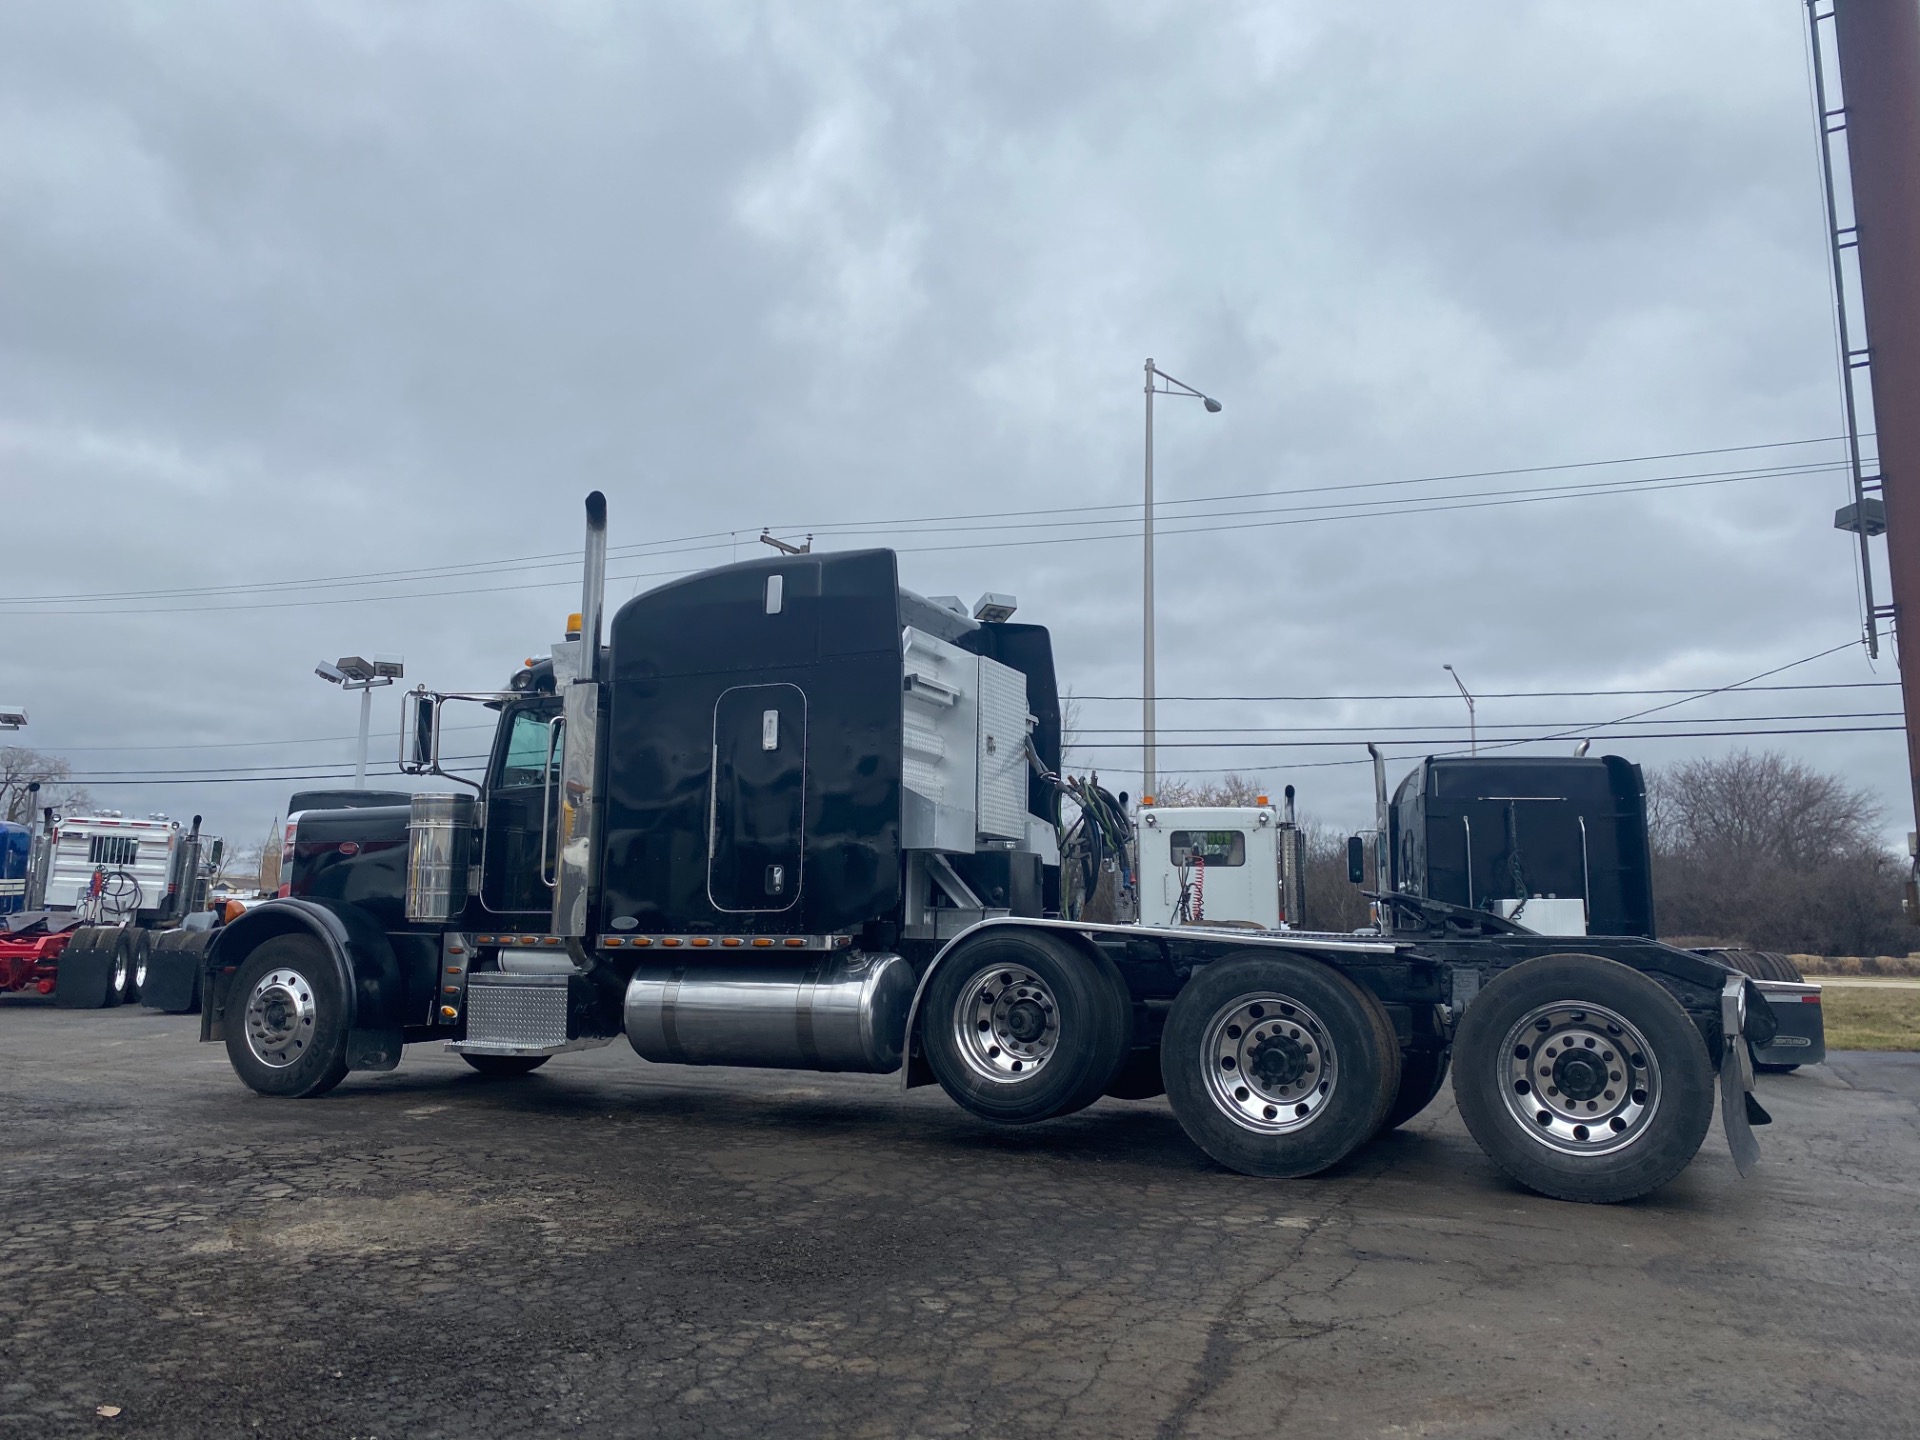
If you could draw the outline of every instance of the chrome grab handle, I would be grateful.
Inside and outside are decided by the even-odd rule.
[[[553,793],[554,759],[557,743],[565,725],[565,717],[563,713],[549,720],[542,793],[540,843],[538,854],[539,877],[546,888],[553,889],[557,884],[557,863],[550,876],[548,862],[548,846]]]

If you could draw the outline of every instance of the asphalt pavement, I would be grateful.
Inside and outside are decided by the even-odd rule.
[[[902,1097],[891,1079],[647,1066],[623,1046],[561,1058],[523,1081],[485,1081],[439,1050],[416,1046],[392,1074],[355,1077],[321,1101],[268,1101],[246,1092],[191,1018],[0,999],[0,1436],[1187,1436],[1911,1437],[1920,1427],[1920,1066],[1912,1056],[1852,1056],[1760,1083],[1774,1116],[1760,1170],[1742,1182],[1717,1131],[1689,1170],[1658,1195],[1616,1208],[1559,1204],[1516,1189],[1471,1144],[1448,1100],[1323,1178],[1261,1182],[1222,1171],[1188,1144],[1162,1102],[1103,1102],[1078,1116],[1014,1132],[975,1122],[931,1088]]]

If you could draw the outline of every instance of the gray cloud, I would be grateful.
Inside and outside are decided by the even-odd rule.
[[[641,578],[748,552],[760,527],[1126,504],[1139,496],[1141,356],[1224,397],[1223,416],[1167,401],[1159,426],[1162,499],[1376,481],[1833,435],[1839,413],[1797,6],[1719,3],[1310,9],[1266,6],[247,5],[209,1],[156,7],[23,4],[0,16],[0,459],[11,592],[47,596],[406,571],[573,550],[584,490],[609,490],[616,545],[707,535],[709,548],[615,558],[614,575]],[[1826,474],[1445,513],[1170,535],[1161,542],[1161,685],[1169,694],[1434,692],[1447,659],[1483,691],[1720,684],[1843,642],[1859,625],[1846,544],[1828,528],[1841,483]],[[405,652],[410,674],[447,686],[490,686],[554,635],[577,582],[565,561],[404,584],[0,609],[0,692],[34,713],[25,739],[93,771],[346,758],[355,707],[310,676],[313,659],[370,647]],[[1007,589],[1055,632],[1064,678],[1088,695],[1138,692],[1138,539],[1069,542],[1070,528],[970,531],[955,523],[890,533],[909,583],[929,592]],[[1459,725],[1460,705],[1165,705],[1166,725]],[[100,789],[129,811],[201,809],[231,832],[265,830],[286,785]],[[1875,789],[1898,822],[1905,789],[1897,734],[1773,741]],[[1891,709],[1882,690],[1696,703],[1673,716]],[[1487,722],[1600,721],[1654,701],[1486,701]],[[1362,768],[1297,770],[1311,809],[1350,823],[1365,815]],[[1168,750],[1164,769],[1324,761],[1351,751]],[[1781,462],[1764,452],[1607,471],[1653,477]],[[1714,741],[1622,741],[1614,748],[1652,763],[1719,746]],[[1781,678],[1872,679],[1856,651]],[[1429,487],[1443,494],[1599,477],[1565,472]],[[1137,725],[1131,704],[1089,702],[1089,726]],[[275,741],[247,751],[103,748]]]

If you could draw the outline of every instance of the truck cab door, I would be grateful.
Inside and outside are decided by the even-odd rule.
[[[546,925],[552,914],[551,860],[541,855],[544,805],[546,842],[550,851],[557,842],[555,831],[564,728],[555,724],[562,712],[558,698],[542,697],[511,704],[502,716],[489,766],[483,847],[481,900],[485,910]]]

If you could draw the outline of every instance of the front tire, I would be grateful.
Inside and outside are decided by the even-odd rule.
[[[1247,952],[1207,964],[1183,988],[1169,1012],[1161,1046],[1163,1078],[1176,1117],[1190,1138],[1215,1161],[1244,1175],[1300,1178],[1337,1164],[1374,1135],[1398,1090],[1400,1054],[1391,1025],[1374,996],[1330,966],[1305,956]]]
[[[263,1095],[298,1098],[315,1097],[332,1089],[347,1075],[348,1001],[337,967],[318,941],[306,935],[283,935],[267,940],[242,963],[230,989],[225,1043],[234,1070],[249,1087]]]
[[[1679,1003],[1652,979],[1620,963],[1589,955],[1565,954],[1536,958],[1509,969],[1480,991],[1460,1022],[1455,1039],[1454,1091],[1462,1119],[1482,1150],[1520,1184],[1552,1198],[1607,1204],[1634,1198],[1667,1184],[1693,1159],[1711,1123],[1715,1077],[1702,1036]]]
[[[978,1117],[1006,1124],[1028,1124],[1076,1111],[1099,1099],[1126,1057],[1133,1018],[1124,983],[1108,960],[1044,932],[1003,930],[982,935],[946,959],[929,985],[921,1022],[924,1052],[936,1079],[954,1101]]]
[[[462,1052],[461,1058],[484,1078],[514,1078],[526,1075],[545,1064],[551,1057],[545,1055],[531,1056],[488,1055]]]

